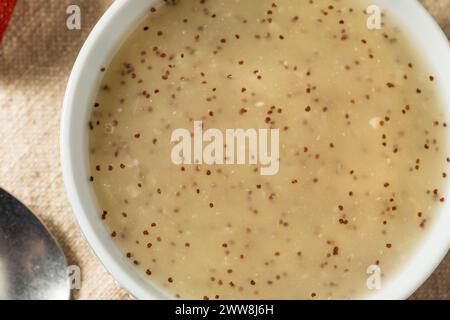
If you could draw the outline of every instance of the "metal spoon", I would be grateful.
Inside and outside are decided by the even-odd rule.
[[[7,192],[0,188],[0,300],[35,300],[70,299],[70,286],[66,260],[61,249],[47,229],[28,208]]]

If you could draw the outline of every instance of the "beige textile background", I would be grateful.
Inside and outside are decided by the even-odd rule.
[[[128,299],[128,294],[117,286],[111,276],[107,274],[82,237],[76,224],[67,200],[62,180],[59,161],[59,119],[66,82],[77,54],[89,32],[101,15],[113,0],[17,0],[17,6],[7,34],[0,45],[0,186],[14,194],[31,208],[48,226],[61,244],[71,264],[80,265],[82,272],[82,290],[72,292],[74,299]],[[426,283],[412,298],[418,299],[450,299],[450,254]],[[421,0],[425,5],[450,37],[450,0]],[[69,4],[76,4],[80,6],[82,14],[82,30],[68,31],[65,25],[66,9]]]

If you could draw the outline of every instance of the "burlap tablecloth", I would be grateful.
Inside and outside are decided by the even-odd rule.
[[[0,48],[0,186],[14,194],[30,207],[47,225],[61,244],[68,258],[69,263],[80,266],[82,273],[82,288],[73,292],[73,299],[128,299],[128,294],[119,288],[94,255],[81,235],[68,203],[62,180],[59,158],[59,130],[60,114],[66,82],[79,49],[95,23],[113,0],[19,0],[9,28]],[[413,297],[420,299],[450,299],[450,254],[446,259],[427,282]],[[422,0],[446,32],[450,37],[450,0]],[[70,31],[66,28],[66,7],[71,4],[76,4],[80,6],[82,14],[82,29]]]

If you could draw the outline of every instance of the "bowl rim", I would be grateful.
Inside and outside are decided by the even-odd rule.
[[[62,173],[67,195],[80,230],[94,253],[106,269],[120,285],[134,297],[141,299],[171,299],[171,297],[142,275],[123,256],[112,240],[97,213],[94,199],[89,186],[86,156],[87,116],[91,110],[91,103],[97,87],[93,84],[99,82],[101,72],[95,72],[113,56],[112,52],[118,48],[127,34],[131,32],[150,7],[157,4],[159,0],[116,0],[104,14],[89,35],[80,52],[73,67],[67,86],[61,115],[60,148]],[[450,234],[445,234],[445,227],[450,224],[450,203],[446,203],[432,225],[426,238],[399,273],[382,290],[361,298],[370,299],[407,299],[429,277],[445,256],[450,247]],[[435,40],[435,45],[423,50],[435,50],[440,58],[447,58],[448,63],[443,70],[438,72],[444,80],[440,86],[445,102],[450,106],[450,92],[446,95],[444,83],[450,83],[450,47],[447,37],[423,6],[416,0],[397,0],[393,4],[387,0],[377,0],[382,5],[401,8],[407,6],[410,19],[418,19],[425,30],[432,33],[429,37]],[[398,21],[406,26],[408,21]],[[440,237],[433,235],[440,231]],[[433,71],[437,70],[435,65]]]

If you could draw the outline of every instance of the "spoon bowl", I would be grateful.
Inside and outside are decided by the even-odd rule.
[[[60,247],[47,229],[37,217],[23,204],[7,192],[0,188],[0,300],[65,300],[70,298],[70,287],[66,259]]]

